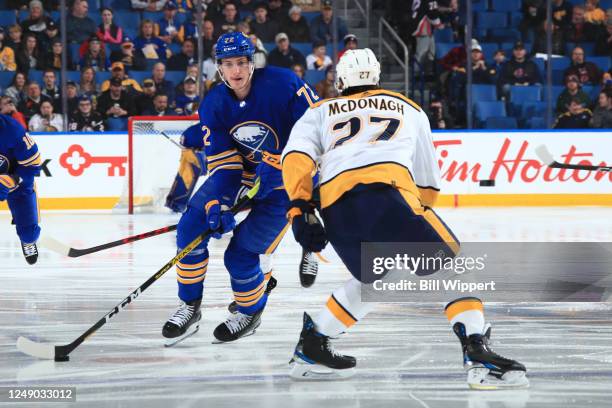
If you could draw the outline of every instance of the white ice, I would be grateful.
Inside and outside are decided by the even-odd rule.
[[[231,344],[211,345],[213,329],[227,316],[226,306],[231,300],[228,276],[222,264],[222,252],[228,240],[214,241],[206,282],[203,319],[199,333],[174,348],[163,348],[160,328],[177,304],[174,271],[170,272],[72,353],[70,362],[61,363],[38,360],[18,352],[14,344],[20,335],[58,344],[68,344],[174,256],[174,234],[164,235],[81,258],[65,258],[42,249],[38,265],[26,265],[7,213],[0,217],[0,386],[77,386],[77,407],[238,407],[456,407],[609,407],[612,400],[612,304],[487,305],[486,317],[493,325],[493,349],[499,353],[517,359],[527,365],[532,387],[528,390],[481,392],[467,389],[459,345],[442,312],[442,305],[384,304],[336,342],[337,350],[358,357],[358,374],[348,381],[299,383],[289,380],[287,365],[298,336],[303,311],[316,312],[349,275],[338,262],[321,266],[318,280],[311,289],[300,288],[297,273],[300,251],[289,233],[278,250],[274,271],[280,283],[270,298],[261,326],[255,335]],[[439,213],[463,241],[612,241],[612,208],[501,208],[497,209],[439,209]],[[177,222],[176,216],[43,213],[44,232],[76,248],[88,247]]]

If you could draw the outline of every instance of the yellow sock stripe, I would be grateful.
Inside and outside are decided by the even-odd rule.
[[[257,303],[261,298],[264,295],[265,291],[261,290],[258,294],[248,298],[249,299],[243,298],[235,298],[237,304],[240,306],[246,307],[251,306]]]
[[[348,328],[355,324],[357,321],[335,298],[332,294],[327,303],[326,306],[331,313],[344,325]]]
[[[177,277],[177,281],[183,284],[193,284],[201,282],[204,280],[206,275],[204,273],[202,276],[195,278],[182,278],[178,276]]]
[[[196,264],[188,264],[180,262],[177,263],[177,267],[183,270],[192,270],[197,269],[208,266],[208,259]]]
[[[197,270],[191,271],[185,271],[178,269],[177,270],[177,276],[184,278],[193,278],[198,277],[204,274],[206,274],[207,270],[206,268],[202,268]]]
[[[257,300],[262,296],[265,291],[264,288],[256,293],[250,296],[248,296],[241,297],[235,296],[234,298],[238,304],[239,303],[243,304],[250,301]]]
[[[243,297],[252,295],[264,288],[265,282],[266,281],[262,281],[257,287],[249,291],[245,292],[240,292],[234,291],[234,296],[237,297]]]
[[[272,270],[270,270],[270,271],[264,274],[264,280],[265,282],[269,281],[269,280],[272,275]]]
[[[265,254],[270,254],[274,252],[277,247],[284,236],[289,227],[290,223],[287,223],[269,247],[266,249]]]
[[[450,322],[454,318],[459,314],[466,311],[475,310],[480,310],[482,313],[484,310],[483,305],[481,301],[475,298],[466,298],[468,299],[459,300],[448,305],[445,310],[445,314]]]

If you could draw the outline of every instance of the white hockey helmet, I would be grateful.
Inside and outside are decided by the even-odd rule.
[[[347,50],[340,59],[336,67],[336,80],[335,87],[341,92],[348,88],[360,86],[373,86],[378,85],[380,78],[380,65],[371,49],[370,48],[361,49]]]

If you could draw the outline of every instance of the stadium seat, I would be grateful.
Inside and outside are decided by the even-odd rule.
[[[0,87],[3,91],[4,90],[9,87],[12,81],[15,74],[15,72],[11,71],[0,71]]]
[[[488,0],[473,0],[472,3],[472,11],[475,12],[484,11],[488,10]]]
[[[552,100],[553,106],[555,106],[558,98],[563,91],[564,91],[565,87],[561,85],[553,85],[552,88]],[[546,102],[547,95],[546,90],[543,90],[542,96],[542,100]]]
[[[555,85],[564,85],[564,79],[565,81],[564,74],[565,70],[557,70],[553,69],[552,72],[552,83]]]
[[[38,70],[34,70],[30,69],[28,72],[28,80],[32,80],[37,82],[42,85],[43,71]]]
[[[175,43],[174,42],[169,44],[168,43],[168,47],[172,53],[172,55],[179,54],[181,51],[181,44]]]
[[[585,55],[589,56],[594,54],[595,46],[595,44],[591,42],[587,42],[578,44],[576,43],[570,42],[566,44],[566,55],[570,57],[573,50],[577,45],[583,48]]]
[[[111,8],[115,11],[115,13],[119,10],[127,10],[132,11],[131,8],[131,3],[130,1],[120,0],[110,0],[109,4]]]
[[[295,49],[301,52],[304,56],[305,57],[311,53],[312,51],[312,44],[308,43],[297,42],[293,42],[289,45]]]
[[[490,41],[501,42],[511,42],[513,43],[521,39],[521,34],[517,29],[511,28],[493,28],[489,30],[488,38]]]
[[[434,38],[436,43],[440,42],[444,42],[448,43],[453,42],[453,30],[450,28],[445,28],[443,29],[436,29],[434,32]]]
[[[546,115],[547,107],[547,103],[542,101],[529,101],[531,102],[526,102],[520,105],[521,110],[519,116],[523,121],[527,121],[529,118],[536,117],[543,117]],[[554,110],[554,106],[556,103],[556,101],[553,101],[553,112]]]
[[[264,42],[263,45],[266,51],[269,53],[276,47],[276,44],[273,42]],[[291,44],[292,46],[295,44]]]
[[[185,77],[185,72],[181,71],[166,71],[166,80],[170,81],[177,85],[183,81]]]
[[[66,71],[66,80],[69,81],[73,81],[77,83],[81,82],[80,81],[80,71]],[[96,79],[99,83],[99,77],[98,79],[96,75]]]
[[[599,7],[604,11],[610,8],[612,8],[612,0],[601,0],[599,4]]]
[[[567,69],[570,65],[570,61],[571,61],[569,57],[557,57],[555,58],[551,58],[550,62],[553,70],[563,70]]]
[[[489,117],[485,120],[484,129],[516,129],[518,126],[516,118],[511,117],[497,116]]]
[[[483,28],[492,29],[502,27],[506,27],[507,23],[507,17],[506,13],[502,12],[486,12],[476,12],[476,22],[475,26],[478,28]]]
[[[324,79],[325,75],[325,71],[313,70],[306,70],[304,78],[305,82],[312,86]]]
[[[537,65],[541,78],[545,78],[546,76],[546,71],[545,60],[541,58],[532,58],[532,61]]]
[[[472,85],[472,100],[474,104],[479,101],[497,101],[497,91],[495,85],[481,84]]]
[[[519,10],[520,8],[519,9],[515,9],[510,11],[508,14],[509,19],[511,28],[512,27],[519,27],[520,24],[523,18],[522,14],[520,11],[516,11],[514,10]]]
[[[143,20],[147,19],[152,21],[155,22],[160,19],[163,18],[163,12],[161,11],[158,12],[154,11],[144,11],[142,14],[142,18]]]
[[[541,101],[541,86],[510,86],[510,99],[513,103],[517,103],[531,101]]]
[[[482,51],[487,62],[492,62],[495,53],[499,48],[498,44],[496,43],[480,43],[481,48],[482,46]]]
[[[310,24],[314,18],[321,14],[320,12],[303,12],[302,15],[310,25]]]
[[[599,86],[588,85],[583,85],[582,90],[588,95],[590,99],[596,103],[599,96],[600,91],[601,87]]]
[[[532,129],[545,129],[547,128],[546,123],[546,121],[544,117],[532,117],[527,120],[527,128]]]
[[[127,119],[121,118],[108,118],[106,121],[108,127],[108,131],[123,131],[127,129]]]
[[[137,33],[139,28],[140,22],[140,15],[132,11],[124,10],[114,10],[113,21],[117,26],[121,27],[125,31],[129,27]]]
[[[135,80],[141,85],[144,80],[144,79],[152,77],[151,76],[151,72],[143,71],[131,71],[129,75],[131,78]]]
[[[602,56],[588,56],[587,55],[586,60],[592,62],[596,65],[597,65],[599,69],[603,71],[607,71],[610,69],[611,65],[611,59],[610,57]]]
[[[511,12],[516,11],[521,9],[522,4],[522,0],[491,0],[491,9],[497,11],[504,11]]]
[[[435,46],[435,55],[436,59],[439,59],[443,57],[453,48],[457,47],[461,45],[460,43],[436,43]]]
[[[485,123],[486,118],[490,117],[501,116],[506,116],[506,110],[504,102],[500,101],[479,101],[475,103],[475,117],[478,123]]]
[[[4,10],[0,11],[0,26],[7,27],[16,23],[16,17],[14,11],[8,10]],[[8,37],[8,33],[9,32],[5,33],[5,37]]]

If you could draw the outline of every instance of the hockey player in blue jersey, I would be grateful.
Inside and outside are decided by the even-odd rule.
[[[7,115],[0,115],[0,201],[7,201],[26,261],[30,264],[36,263],[38,256],[36,244],[40,234],[38,207],[34,179],[40,172],[41,160],[37,145],[28,135],[22,125]]]
[[[240,32],[221,35],[215,47],[218,71],[224,83],[212,88],[200,107],[199,112],[209,177],[189,201],[188,207],[178,224],[177,245],[179,250],[183,248],[202,232],[209,228],[217,231],[214,237],[235,230],[224,256],[224,262],[229,274],[238,311],[214,329],[214,337],[221,342],[231,341],[253,333],[259,325],[267,299],[265,278],[260,265],[260,255],[273,253],[289,226],[285,214],[289,198],[283,188],[278,156],[285,145],[293,125],[318,98],[314,92],[290,70],[272,67],[255,70],[253,60],[254,48],[249,38]],[[181,304],[161,330],[168,346],[174,344],[199,330],[200,308],[209,255],[206,241],[194,250],[177,265],[177,277]],[[228,210],[245,191],[252,187],[257,176],[260,180],[259,192],[253,201],[249,215],[237,227],[233,216]]]

